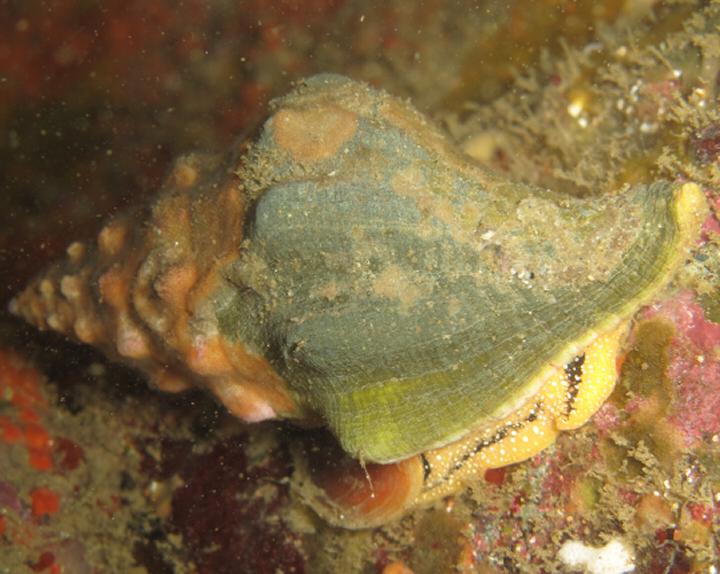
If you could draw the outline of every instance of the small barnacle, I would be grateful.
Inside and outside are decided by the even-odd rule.
[[[293,93],[275,102],[258,141],[237,164],[195,154],[179,160],[149,209],[111,219],[100,233],[96,246],[72,243],[67,257],[46,271],[12,302],[11,310],[42,329],[55,328],[143,371],[160,389],[177,392],[192,386],[206,387],[236,416],[249,422],[279,417],[329,429],[336,442],[299,439],[296,450],[296,490],[320,515],[351,529],[379,524],[454,491],[482,472],[526,459],[552,443],[560,431],[581,426],[606,400],[616,380],[616,361],[634,313],[666,285],[696,239],[707,208],[698,185],[661,182],[637,186],[612,196],[578,198],[514,182],[480,168],[409,104],[344,77],[323,74],[300,83]],[[574,101],[567,112],[582,119],[584,108]]]

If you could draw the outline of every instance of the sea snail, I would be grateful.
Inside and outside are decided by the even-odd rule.
[[[320,75],[301,82],[293,92],[276,102],[259,138],[239,162],[197,155],[180,158],[152,204],[113,218],[100,232],[96,245],[73,242],[66,258],[45,271],[11,303],[11,310],[39,328],[58,330],[138,368],[161,390],[180,391],[196,384],[208,388],[233,414],[248,422],[278,417],[329,428],[344,452],[361,462],[365,470],[330,464],[307,445],[295,449],[303,497],[326,519],[353,529],[381,524],[414,507],[450,493],[480,470],[519,462],[549,445],[560,430],[581,426],[607,398],[616,380],[616,360],[632,315],[666,285],[695,242],[708,207],[695,183],[639,185],[610,196],[578,198],[514,182],[481,168],[451,145],[443,134],[407,103],[342,76]]]

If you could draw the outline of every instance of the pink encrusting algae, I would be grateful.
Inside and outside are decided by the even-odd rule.
[[[681,430],[687,447],[693,447],[705,438],[720,433],[720,333],[720,324],[709,321],[706,317],[704,311],[691,292],[684,292],[671,299],[654,304],[642,315],[646,318],[661,318],[674,325],[675,333],[668,349],[668,366],[666,374],[670,380],[675,394],[673,402],[673,411],[668,419]]]

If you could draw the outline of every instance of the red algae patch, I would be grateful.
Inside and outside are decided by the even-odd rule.
[[[53,469],[52,448],[53,444],[48,432],[42,425],[40,416],[48,407],[47,401],[40,389],[41,377],[38,371],[26,365],[17,355],[0,350],[0,398],[9,402],[13,407],[13,415],[0,415],[0,440],[7,444],[22,444],[26,450],[30,466],[39,471],[48,471]]]
[[[507,471],[507,467],[501,467],[495,468],[487,469],[484,474],[484,478],[486,482],[492,484],[496,486],[501,486],[504,482]]]
[[[64,470],[71,471],[77,469],[80,464],[84,461],[85,457],[84,449],[74,441],[64,437],[59,437],[54,441],[55,445],[55,453],[58,467]]]
[[[168,455],[160,471],[161,477],[179,476],[183,484],[172,493],[172,511],[169,521],[170,529],[182,535],[184,545],[199,574],[232,574],[238,572],[301,574],[305,572],[304,559],[300,550],[299,540],[279,516],[288,501],[288,489],[281,482],[289,473],[289,461],[287,453],[274,451],[254,462],[248,455],[247,435],[240,434],[218,442],[205,454],[194,454],[191,443],[167,444],[163,450]]]
[[[33,516],[40,517],[46,515],[56,514],[60,509],[60,501],[57,493],[46,487],[39,487],[31,491],[32,510]]]
[[[53,553],[46,550],[45,552],[41,553],[38,559],[34,564],[30,565],[30,569],[35,572],[49,572],[52,574],[59,574],[62,570],[60,566],[55,561],[55,557]]]
[[[662,318],[671,322],[675,327],[675,333],[668,348],[667,367],[666,374],[670,381],[675,396],[672,405],[672,412],[669,421],[680,430],[686,446],[690,447],[698,444],[703,438],[720,432],[720,363],[717,359],[720,348],[720,325],[710,321],[706,318],[703,310],[690,292],[685,292],[670,300],[659,303],[649,308],[645,316]]]

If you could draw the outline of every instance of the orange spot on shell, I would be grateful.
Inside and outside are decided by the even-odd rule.
[[[230,373],[233,369],[223,348],[223,346],[219,338],[215,338],[205,339],[200,338],[196,339],[188,354],[188,364],[192,370],[201,375],[221,375]]]
[[[116,308],[125,308],[128,290],[128,281],[120,267],[112,267],[101,276],[98,281],[101,295],[104,301]]]
[[[225,352],[233,367],[232,378],[249,393],[262,399],[262,401],[269,404],[275,412],[287,415],[297,413],[299,407],[287,391],[285,382],[265,358],[248,351],[241,343],[225,346]],[[225,401],[218,392],[218,395],[225,404]],[[228,405],[229,410],[234,411],[233,407]]]
[[[68,247],[66,251],[69,258],[71,262],[75,263],[79,263],[84,258],[86,251],[85,245],[81,242],[76,241],[71,244]]]
[[[178,241],[178,245],[184,245],[189,236],[189,230],[191,219],[190,211],[187,204],[188,198],[184,195],[165,196],[155,207],[153,217],[153,227],[161,231],[164,237],[168,240]]]
[[[79,316],[73,325],[73,330],[78,339],[82,342],[87,344],[91,344],[97,341],[98,338],[99,324],[88,316]]]
[[[185,157],[177,162],[173,170],[172,175],[174,181],[177,186],[184,188],[189,188],[196,183],[198,176],[198,172],[195,166],[193,166],[190,160]]]
[[[245,197],[234,182],[224,191],[225,206],[228,211],[234,215],[239,213],[243,213],[245,205]]]
[[[277,413],[270,403],[266,400],[260,392],[248,385],[235,379],[224,378],[211,381],[211,389],[232,414],[247,422],[258,422],[269,419],[276,418]]]
[[[169,370],[163,370],[154,374],[151,381],[162,391],[174,393],[181,392],[187,390],[192,386],[185,377]]]
[[[193,286],[197,280],[197,269],[195,265],[190,263],[173,267],[155,281],[154,288],[162,300],[175,310],[180,310],[185,306],[188,292]]]
[[[146,334],[130,321],[130,319],[123,315],[119,319],[116,335],[116,345],[118,353],[124,357],[136,359],[147,358],[150,354],[150,349]]]
[[[127,232],[127,228],[123,223],[117,222],[113,222],[104,227],[101,231],[98,237],[98,245],[102,253],[112,256],[117,255],[122,249],[125,243]]]
[[[80,299],[82,291],[82,281],[79,276],[66,275],[62,277],[60,284],[60,289],[63,295],[70,301],[76,301]]]
[[[296,162],[315,162],[330,158],[338,152],[341,146],[353,136],[357,130],[358,120],[357,115],[334,105],[328,105],[324,107],[299,110],[291,109],[282,109],[276,113],[272,120],[272,129],[277,145],[288,153]]]

